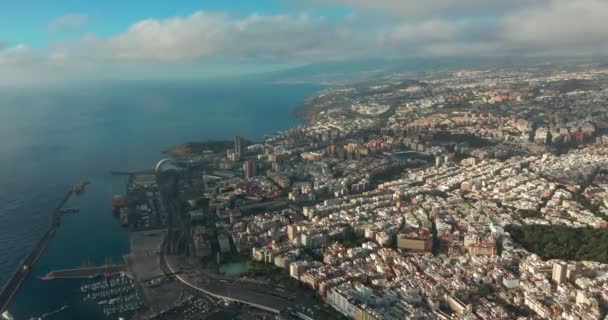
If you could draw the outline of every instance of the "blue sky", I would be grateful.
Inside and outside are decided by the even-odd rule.
[[[49,1],[29,0],[0,0],[0,39],[14,43],[25,43],[34,47],[40,47],[45,46],[54,41],[58,41],[75,37],[86,32],[91,32],[101,36],[110,36],[128,28],[134,22],[149,18],[159,18],[188,15],[198,10],[219,11],[226,11],[241,15],[246,15],[252,12],[266,13],[270,14],[280,12],[282,6],[279,1],[265,0],[246,1],[240,0],[185,0],[169,1],[153,0],[149,1],[109,0],[53,0]],[[87,15],[89,20],[78,32],[50,32],[49,25],[54,19],[71,14],[80,14]]]
[[[295,11],[303,7],[287,1],[265,0],[185,0],[169,1],[153,0],[149,1],[133,0],[53,0],[49,1],[29,0],[0,0],[0,39],[12,43],[25,43],[32,47],[43,47],[57,41],[73,39],[88,32],[101,36],[110,36],[126,29],[134,22],[150,18],[168,18],[176,16],[186,16],[200,10],[218,12],[225,12],[240,16],[245,16],[256,13],[269,15]],[[79,30],[63,30],[59,32],[49,30],[49,26],[53,21],[67,15],[86,15],[87,21]],[[325,7],[315,6],[314,10],[316,14],[330,17],[335,16],[343,16],[349,13],[350,9],[337,6]]]
[[[608,51],[608,32],[604,25],[608,18],[608,1],[604,0],[294,0],[178,0],[174,1],[106,0],[0,0],[0,85],[89,80],[204,77],[275,70],[310,63],[367,58],[383,58],[396,59],[424,56],[528,56],[583,55],[604,56]]]

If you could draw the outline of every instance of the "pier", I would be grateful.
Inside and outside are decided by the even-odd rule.
[[[110,174],[114,176],[131,176],[143,174],[153,174],[156,172],[152,169],[144,169],[146,170],[130,171],[124,171],[116,170],[110,171]]]
[[[103,275],[109,276],[117,274],[125,271],[125,265],[103,265],[105,266],[93,267],[85,267],[70,269],[58,270],[49,272],[47,275],[40,277],[41,280],[49,281],[59,279],[72,279],[91,278]]]
[[[9,279],[0,293],[0,312],[7,310],[10,302],[21,286],[24,281],[30,273],[32,268],[44,252],[59,227],[62,214],[62,209],[71,197],[75,194],[82,192],[87,183],[79,182],[67,192],[57,206],[52,212],[51,220],[48,229],[34,247],[30,253],[20,264],[18,268],[15,272]]]

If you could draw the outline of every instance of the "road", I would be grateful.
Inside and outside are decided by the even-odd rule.
[[[177,266],[170,262],[166,255],[161,254],[161,268],[165,274],[174,276],[177,281],[182,285],[196,292],[216,298],[244,304],[266,311],[278,314],[285,309],[294,306],[294,302],[263,292],[260,289],[255,291],[236,283],[224,280],[205,279],[197,281],[190,279],[186,273]]]

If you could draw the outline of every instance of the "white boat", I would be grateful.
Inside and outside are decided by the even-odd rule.
[[[1,318],[3,320],[14,320],[14,317],[10,314],[8,310],[7,310],[2,313]]]

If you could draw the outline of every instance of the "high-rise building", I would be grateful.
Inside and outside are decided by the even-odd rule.
[[[439,155],[435,157],[435,167],[437,167],[437,168],[441,166],[444,162],[444,157]]]
[[[245,178],[248,179],[252,178],[252,177],[256,176],[257,172],[256,167],[256,162],[255,158],[250,158],[246,160],[244,164]]]
[[[296,238],[297,236],[297,227],[291,224],[287,226],[287,233],[289,240],[292,240]]]
[[[568,266],[566,274],[566,279],[571,282],[573,282],[576,280],[577,274],[577,266],[573,264]]]
[[[239,136],[235,136],[234,141],[234,157],[235,161],[237,161],[241,160],[243,155],[244,155],[244,148],[241,137]]]
[[[558,262],[560,263],[555,263],[553,266],[552,274],[552,278],[558,285],[566,281],[567,268],[568,268],[567,264],[563,262]]]

